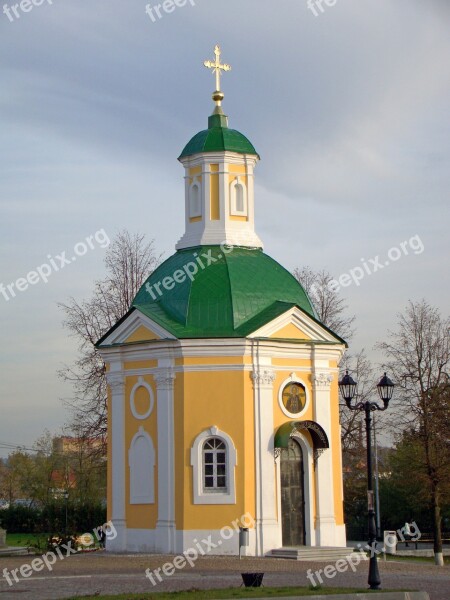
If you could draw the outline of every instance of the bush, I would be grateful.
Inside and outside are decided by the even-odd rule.
[[[54,531],[66,531],[66,507],[64,502],[56,501],[43,507],[29,507],[21,505],[13,505],[1,511],[0,516],[2,527],[10,533],[44,533]],[[89,505],[83,505],[68,503],[67,508],[67,530],[80,533],[89,532],[106,522],[106,510],[101,504]]]

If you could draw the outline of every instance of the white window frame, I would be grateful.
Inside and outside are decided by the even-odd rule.
[[[134,418],[138,420],[144,420],[148,418],[151,414],[153,410],[154,406],[154,394],[152,389],[150,385],[146,382],[142,376],[140,376],[137,383],[133,387],[130,394],[130,409],[132,413]],[[144,413],[138,413],[135,403],[135,395],[139,388],[145,388],[149,395],[149,406],[148,410]]]
[[[245,184],[240,177],[236,177],[230,184],[230,214],[233,216],[248,216],[248,207],[247,188]],[[237,209],[237,200],[236,187],[241,185],[243,192],[243,202],[244,206],[242,211]]]
[[[155,459],[155,452],[153,442],[151,436],[141,426],[133,438],[130,447],[128,455],[129,463],[129,468],[130,504],[155,504],[155,481],[154,477]],[[137,460],[135,453],[135,445],[139,438],[145,438],[148,450],[148,461],[143,464]],[[144,495],[138,495],[134,487],[135,477],[144,478],[142,477],[149,476],[150,484],[149,493]]]
[[[227,471],[227,462],[226,458],[227,454],[227,448],[225,442],[220,438],[211,436],[203,442],[202,451],[203,489],[204,493],[223,493],[228,491],[228,485],[229,475]],[[225,464],[224,462],[225,471],[224,475],[219,475],[225,478],[225,485],[220,487],[217,484],[219,476],[218,472],[218,454],[220,453],[225,455]],[[208,453],[212,454],[214,462],[206,464],[206,454]],[[206,444],[210,442],[217,442],[222,446],[218,448],[215,444],[213,448],[207,448]],[[206,477],[212,478],[216,485],[210,486],[206,486]],[[206,470],[207,466],[212,466],[212,473],[207,475]]]
[[[191,451],[191,465],[193,468],[193,504],[236,504],[235,487],[235,468],[237,464],[237,452],[233,442],[230,436],[224,432],[220,431],[215,425],[199,434],[194,441]],[[210,490],[204,488],[203,475],[204,477],[203,450],[205,441],[212,437],[217,438],[225,444],[226,450],[226,465],[227,487],[222,490],[218,487]]]
[[[200,180],[198,178],[194,178],[189,188],[189,217],[191,218],[202,217],[202,189]],[[194,211],[193,202],[193,192],[196,186],[198,190],[198,209]]]

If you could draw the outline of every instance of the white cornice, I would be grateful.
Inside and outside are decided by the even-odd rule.
[[[259,160],[258,156],[251,154],[244,154],[227,151],[220,152],[210,152],[200,153],[181,158],[180,161],[186,169],[202,165],[206,163],[221,163],[226,162],[230,164],[250,164],[255,166]]]
[[[345,351],[344,344],[313,344],[274,340],[256,340],[244,338],[232,339],[231,338],[219,339],[158,340],[154,341],[100,349],[101,354],[107,362],[112,360],[124,362],[167,359],[187,357],[207,357],[252,356],[253,348],[257,343],[259,356],[270,359],[275,358],[339,361]]]

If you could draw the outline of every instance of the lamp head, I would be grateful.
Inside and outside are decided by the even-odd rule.
[[[342,396],[348,405],[355,396],[356,395],[357,383],[349,374],[347,370],[344,376],[338,384],[340,392]]]
[[[378,392],[380,398],[383,402],[386,409],[393,395],[395,384],[388,378],[385,372],[384,375],[381,379],[377,386]]]

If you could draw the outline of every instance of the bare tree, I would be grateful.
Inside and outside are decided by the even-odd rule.
[[[315,272],[310,267],[306,266],[301,269],[295,268],[293,272],[294,276],[304,288],[311,300],[318,315],[319,320],[329,328],[347,341],[349,341],[354,334],[353,325],[355,320],[355,316],[349,316],[345,314],[348,308],[344,299],[340,297],[338,293],[332,284],[333,280],[332,275],[325,270]]]
[[[340,364],[340,378],[344,375],[346,370],[350,372],[352,376],[358,383],[357,390],[356,402],[365,402],[372,399],[376,391],[376,382],[374,379],[374,370],[366,354],[364,348],[355,355],[346,354]],[[359,411],[350,411],[344,402],[340,402],[340,409],[341,435],[342,449],[345,457],[346,455],[354,457],[361,458],[361,453],[364,448],[364,438],[362,426],[363,422],[362,416]]]
[[[318,316],[319,320],[333,331],[348,341],[353,335],[353,324],[356,317],[346,315],[347,305],[330,283],[334,280],[331,275],[325,269],[317,272],[306,266],[301,269],[297,268],[293,271],[293,274],[305,290],[313,304]],[[370,381],[372,374],[371,366],[364,350],[354,356],[346,354],[340,366],[344,372],[347,368],[359,382],[358,390],[359,400],[365,400],[372,390]],[[344,463],[347,455],[348,459],[351,454],[360,454],[361,448],[361,429],[357,413],[346,410],[343,406],[340,406],[340,415],[342,431],[342,446],[344,454]]]
[[[104,363],[94,345],[130,308],[132,301],[142,285],[159,263],[161,258],[155,250],[154,241],[147,242],[144,235],[130,233],[124,230],[113,239],[106,253],[105,262],[107,274],[105,279],[95,282],[93,295],[90,299],[79,302],[72,297],[67,304],[59,304],[65,314],[64,326],[79,342],[79,356],[73,367],[65,367],[59,374],[63,379],[72,383],[75,390],[75,397],[65,401],[73,412],[73,425],[75,430],[88,437],[105,439],[107,428],[107,395]]]
[[[427,486],[428,498],[434,517],[434,551],[436,564],[443,565],[441,507],[445,486],[450,476],[450,393],[449,372],[450,350],[449,337],[450,319],[442,317],[437,309],[430,306],[426,301],[410,302],[404,314],[399,315],[398,327],[396,331],[388,334],[389,341],[381,343],[377,346],[388,356],[388,367],[394,374],[397,386],[396,403],[400,408],[396,413],[398,428],[412,430],[423,449],[419,456],[421,465],[416,466],[415,476],[421,476]]]

